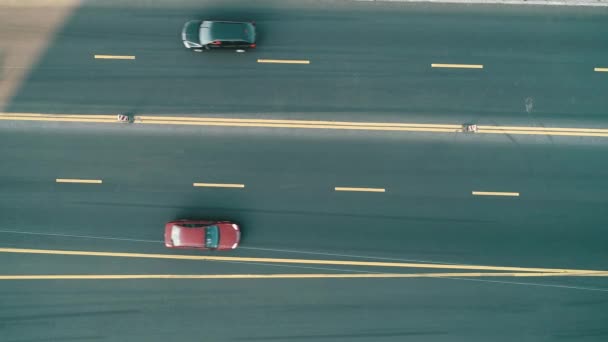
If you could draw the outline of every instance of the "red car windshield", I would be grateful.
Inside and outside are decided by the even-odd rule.
[[[219,244],[219,229],[216,225],[212,225],[205,228],[205,246],[208,248],[217,248]]]

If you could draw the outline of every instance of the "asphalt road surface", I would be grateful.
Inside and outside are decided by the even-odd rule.
[[[0,342],[51,341],[491,341],[604,341],[608,339],[607,227],[608,223],[608,137],[578,134],[608,127],[608,78],[607,11],[603,9],[424,5],[383,3],[244,1],[180,1],[161,2],[131,1],[88,2],[75,8],[54,36],[0,116]],[[122,112],[140,115],[410,123],[511,125],[537,129],[547,126],[571,129],[572,136],[417,132],[335,129],[126,124],[1,118],[9,113],[108,115]],[[260,36],[258,49],[245,53],[194,54],[182,48],[178,33],[186,20],[201,17],[256,20]],[[180,218],[219,218],[235,220],[243,227],[243,241],[236,251],[224,253],[167,250],[162,243],[163,223]],[[299,60],[310,64],[259,64],[258,59]],[[24,27],[1,27],[19,40]],[[95,55],[131,56],[135,59],[95,59]],[[26,67],[2,64],[5,74]],[[220,184],[216,187],[194,187],[193,183]],[[461,64],[446,68],[431,64]]]
[[[606,73],[594,73],[594,68],[606,66],[608,56],[603,39],[608,33],[605,21],[608,9],[590,8],[414,5],[410,4],[289,1],[213,1],[174,1],[153,5],[146,1],[108,1],[103,7],[91,1],[78,8],[58,31],[47,50],[7,109],[11,112],[58,113],[99,113],[131,111],[141,113],[221,113],[227,115],[246,113],[278,114],[282,117],[287,113],[306,119],[346,118],[373,121],[388,117],[421,121],[469,120],[506,123],[551,124],[565,119],[569,126],[604,121],[608,100],[605,95]],[[237,20],[256,20],[259,33],[259,48],[246,54],[225,53],[209,54],[190,53],[183,48],[179,35],[185,20],[199,17],[230,18]],[[259,65],[256,60],[269,59],[310,60],[310,65]],[[432,69],[432,63],[477,64],[484,69]],[[95,54],[135,56],[136,60],[95,60]]]

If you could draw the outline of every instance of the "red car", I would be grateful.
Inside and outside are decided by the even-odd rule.
[[[180,248],[210,250],[227,250],[234,249],[238,246],[240,239],[240,230],[238,225],[234,223],[226,221],[203,221],[179,220],[170,222],[165,225],[165,246],[169,248]]]

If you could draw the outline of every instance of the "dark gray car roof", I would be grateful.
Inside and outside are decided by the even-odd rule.
[[[212,41],[241,41],[249,43],[255,43],[255,28],[251,23],[245,22],[212,21],[205,21],[201,24],[200,35],[200,39],[201,43],[206,44]]]

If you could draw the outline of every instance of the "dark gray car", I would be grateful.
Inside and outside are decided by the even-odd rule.
[[[247,49],[256,48],[256,28],[254,22],[209,21],[205,20],[193,20],[185,23],[182,32],[182,40],[185,47],[198,52],[215,49],[233,49],[239,52],[243,52]]]

